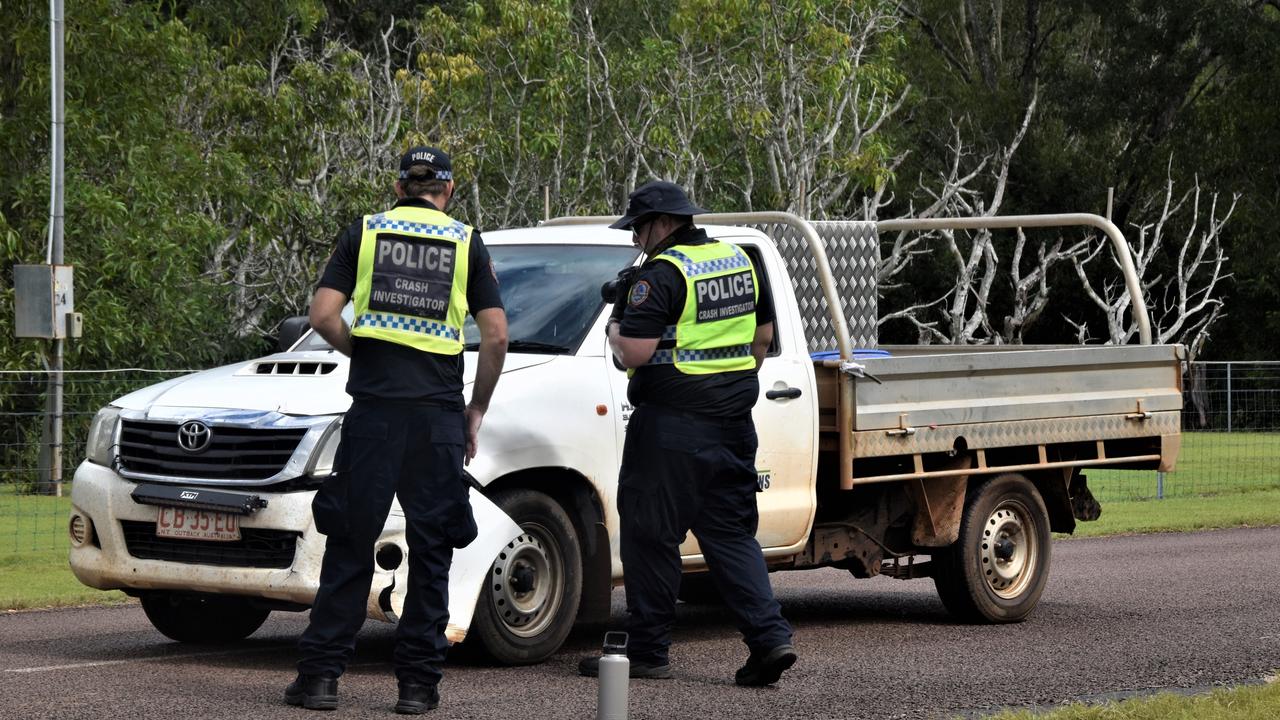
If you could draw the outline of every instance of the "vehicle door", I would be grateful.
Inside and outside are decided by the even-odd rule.
[[[774,340],[759,371],[760,394],[753,412],[759,443],[756,461],[760,491],[757,496],[760,521],[756,537],[766,554],[788,554],[807,538],[815,501],[813,481],[817,414],[813,365],[809,358],[790,280],[777,260],[778,256],[773,247],[763,247],[760,238],[753,236],[719,238],[738,244],[749,255],[761,281],[761,290],[771,292],[776,315]],[[683,556],[701,554],[696,539],[690,534],[680,549]]]

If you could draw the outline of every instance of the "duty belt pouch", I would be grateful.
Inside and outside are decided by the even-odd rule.
[[[323,485],[313,498],[312,505],[312,513],[317,530],[324,535],[337,538],[346,537],[350,531],[348,515],[348,494],[350,473],[344,469],[336,472],[324,481]]]
[[[478,537],[478,529],[469,500],[469,486],[462,474],[465,433],[465,420],[463,414],[451,414],[431,424],[430,440],[436,448],[437,456],[442,464],[437,472],[457,473],[453,483],[443,482],[441,502],[449,502],[451,506],[444,522],[444,533],[453,549],[462,549]]]
[[[456,549],[463,549],[476,539],[478,535],[478,528],[467,496],[468,490],[464,488],[462,501],[455,506],[454,516],[448,524],[446,531],[451,546]]]
[[[349,518],[350,510],[349,498],[351,473],[350,468],[350,445],[349,430],[351,423],[347,422],[341,430],[343,435],[334,460],[334,472],[326,479],[314,497],[311,505],[313,518],[317,531],[329,537],[340,538],[348,537],[351,531]]]

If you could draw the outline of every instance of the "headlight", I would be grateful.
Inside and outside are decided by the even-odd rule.
[[[107,467],[111,467],[114,454],[114,442],[118,420],[121,410],[113,406],[109,406],[100,410],[93,420],[86,443],[86,456],[89,461]]]
[[[312,457],[308,474],[313,477],[326,477],[332,474],[335,459],[341,438],[342,417],[340,416],[329,425],[321,439],[318,443]]]

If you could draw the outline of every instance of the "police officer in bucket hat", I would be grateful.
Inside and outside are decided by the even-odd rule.
[[[690,530],[696,536],[715,585],[733,614],[750,653],[734,680],[740,686],[772,685],[796,660],[791,631],[772,592],[761,547],[754,538],[758,526],[756,454],[757,438],[751,412],[759,394],[757,371],[774,337],[774,312],[769,292],[744,251],[731,243],[717,241],[692,224],[692,216],[708,212],[692,203],[679,185],[657,180],[632,191],[625,214],[609,227],[629,231],[647,258],[637,272],[621,272],[617,299],[608,326],[609,343],[617,361],[629,370],[628,400],[635,407],[627,428],[618,491],[631,678],[672,678],[668,654],[682,572],[679,547]],[[578,664],[581,675],[598,675],[600,657],[586,657]]]

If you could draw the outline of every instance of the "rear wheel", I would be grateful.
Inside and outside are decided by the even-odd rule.
[[[146,616],[156,629],[169,638],[181,642],[209,644],[235,642],[248,637],[263,625],[271,610],[255,606],[248,598],[208,595],[195,595],[166,592],[152,592],[141,595],[140,600]]]
[[[578,612],[582,588],[582,556],[579,538],[570,518],[555,500],[540,492],[523,489],[496,492],[492,500],[521,527],[522,533],[501,550],[490,569],[488,580],[479,598],[470,637],[479,642],[483,652],[496,661],[507,664],[526,664],[540,662],[554,653],[562,644],[572,628]]]
[[[1047,581],[1051,556],[1051,540],[1047,510],[1036,487],[1022,475],[1006,473],[972,488],[966,502],[957,542],[936,556],[934,566],[934,582],[944,606],[958,619],[974,622],[1005,623],[1023,621],[1036,606]]]

